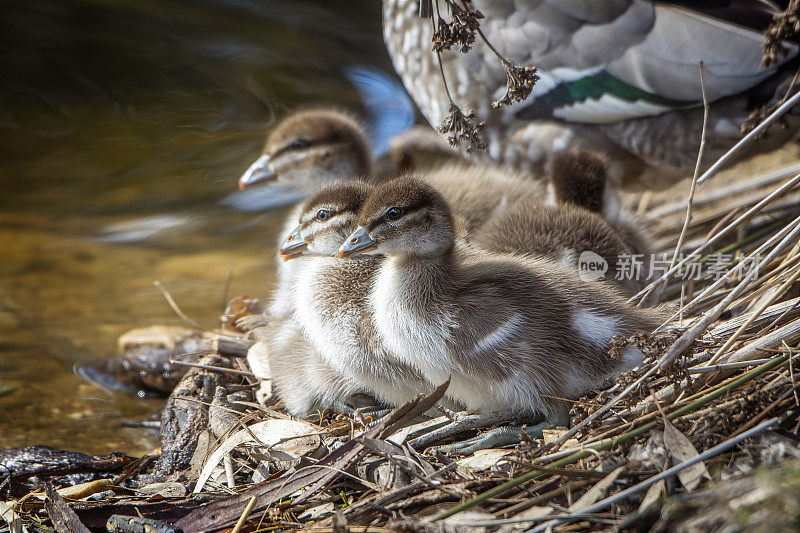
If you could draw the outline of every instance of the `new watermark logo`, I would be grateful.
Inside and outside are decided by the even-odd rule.
[[[601,256],[591,251],[583,251],[578,258],[578,264],[579,276],[582,281],[590,282],[599,280],[603,278],[609,267],[608,262]]]
[[[685,256],[681,255],[673,260],[667,253],[658,255],[624,254],[618,256],[615,263],[610,265],[608,261],[593,251],[584,251],[578,256],[577,266],[580,279],[584,281],[596,281],[606,277],[618,280],[653,280],[664,274],[675,264],[681,262]],[[677,279],[690,280],[699,280],[704,279],[717,280],[728,272],[740,279],[757,270],[762,259],[759,253],[749,257],[737,257],[732,254],[717,253],[701,258],[696,256],[684,263],[673,277]]]

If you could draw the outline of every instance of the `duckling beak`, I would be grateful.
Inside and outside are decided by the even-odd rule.
[[[283,241],[279,249],[279,256],[285,261],[300,256],[306,250],[308,245],[302,238],[300,232],[301,227],[298,225]]]
[[[375,241],[371,238],[366,229],[362,227],[358,227],[345,241],[338,250],[338,254],[340,258],[345,258],[357,252],[366,250],[375,247],[376,245]]]
[[[262,155],[253,163],[250,166],[240,178],[239,181],[239,188],[242,189],[260,183],[277,180],[277,176],[270,166],[270,155]]]

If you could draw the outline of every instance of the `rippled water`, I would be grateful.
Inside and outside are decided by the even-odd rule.
[[[234,272],[229,294],[265,295],[273,282],[273,248],[285,209],[248,211],[243,197],[235,193],[236,179],[257,154],[272,118],[298,106],[335,104],[359,111],[358,94],[346,81],[342,69],[357,64],[391,70],[380,36],[380,4],[374,0],[298,2],[232,0],[45,0],[4,5],[0,26],[0,158],[0,448],[40,443],[98,453],[117,449],[137,454],[154,446],[138,431],[119,428],[122,419],[141,420],[155,412],[161,403],[104,392],[82,382],[72,371],[74,363],[117,354],[116,337],[129,328],[157,323],[180,323],[152,283],[159,279],[188,315],[206,325],[215,326],[225,298],[223,290],[230,268]]]

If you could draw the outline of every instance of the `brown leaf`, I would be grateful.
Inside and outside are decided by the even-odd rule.
[[[650,487],[643,498],[638,509],[638,513],[643,513],[655,505],[659,503],[663,494],[666,494],[666,488],[664,480],[662,480],[650,486]]]
[[[697,456],[698,452],[689,439],[669,422],[665,418],[664,440],[666,449],[676,464],[683,462]],[[685,488],[689,491],[694,490],[700,483],[704,477],[710,479],[709,475],[703,462],[700,462],[692,466],[684,469],[678,473],[678,477]]]
[[[574,513],[582,511],[603,498],[616,480],[624,470],[624,466],[619,466],[591,488],[569,507],[569,511]]]

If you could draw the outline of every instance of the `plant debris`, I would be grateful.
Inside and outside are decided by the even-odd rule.
[[[449,50],[454,46],[459,46],[462,53],[469,52],[476,39],[475,35],[481,26],[479,20],[485,17],[479,10],[472,8],[469,2],[465,2],[464,9],[455,2],[450,0],[446,0],[452,19],[449,23],[439,15],[433,37],[433,51],[438,52],[445,50]],[[437,4],[437,14],[439,9]]]
[[[512,64],[508,61],[504,60],[503,65],[507,78],[507,90],[504,96],[500,99],[492,102],[492,107],[497,108],[504,106],[510,106],[514,102],[522,102],[530,96],[535,84],[539,79],[536,67],[528,66],[517,66]]]
[[[476,150],[484,150],[487,146],[484,122],[475,122],[476,113],[473,109],[466,114],[455,104],[451,104],[448,115],[444,120],[438,131],[443,134],[452,133],[448,138],[449,143],[453,146],[459,146],[463,141],[466,145],[465,152],[470,153]]]
[[[521,102],[529,97],[538,78],[536,66],[518,66],[499,52],[489,41],[481,29],[480,21],[485,16],[471,5],[471,0],[461,0],[461,6],[456,0],[444,0],[452,17],[449,22],[441,16],[438,0],[432,0],[435,6],[436,17],[431,10],[420,11],[430,17],[433,25],[432,49],[439,64],[441,77],[450,103],[449,112],[438,129],[441,134],[454,133],[447,138],[453,148],[465,143],[465,152],[470,153],[479,150],[485,150],[488,146],[484,129],[485,121],[475,122],[476,112],[472,110],[465,114],[452,97],[442,63],[441,52],[460,46],[460,53],[469,53],[476,40],[476,34],[499,60],[506,74],[507,81],[506,92],[502,98],[491,102],[493,109],[509,106],[514,102]]]
[[[789,47],[785,44],[800,33],[800,0],[791,0],[784,11],[780,14],[775,16],[772,22],[765,32],[766,40],[763,46],[764,52],[761,63],[761,67],[768,67],[778,62],[780,58],[786,56],[790,51]]]

